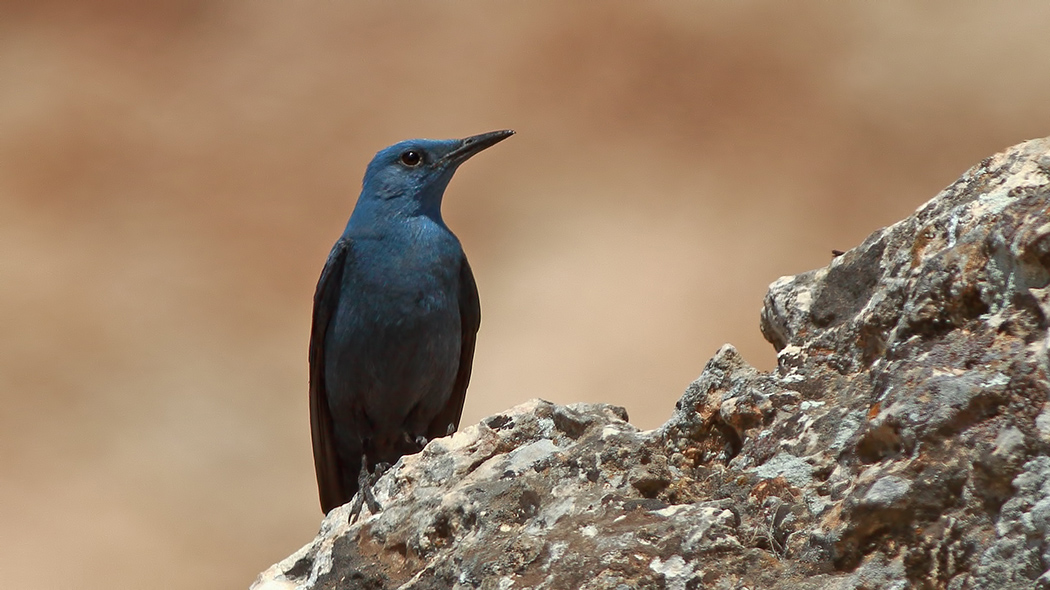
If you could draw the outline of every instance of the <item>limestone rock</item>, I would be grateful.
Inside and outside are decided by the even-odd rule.
[[[313,542],[261,575],[253,589],[404,588],[673,589],[1050,588],[1050,322],[1050,140],[1034,140],[983,161],[908,218],[879,231],[820,270],[779,279],[770,288],[762,313],[761,330],[778,351],[778,368],[769,374],[752,369],[729,344],[720,350],[686,391],[668,422],[656,431],[638,431],[619,407],[579,404],[565,407],[534,400],[432,443],[419,454],[402,458],[377,484],[377,497],[386,509],[347,525],[347,507],[330,512]]]

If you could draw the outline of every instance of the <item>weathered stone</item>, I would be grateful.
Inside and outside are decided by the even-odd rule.
[[[718,351],[683,395],[667,424],[651,432],[634,429],[622,408],[585,403],[566,407],[534,400],[429,444],[420,454],[405,457],[378,481],[375,494],[386,509],[348,524],[346,506],[329,513],[315,541],[261,575],[254,589],[401,588],[774,589],[861,588],[995,589],[1050,588],[1050,323],[1050,140],[1035,140],[985,160],[905,220],[877,232],[826,267],[772,283],[762,313],[761,330],[778,351],[778,366],[771,374],[755,370],[728,344]]]

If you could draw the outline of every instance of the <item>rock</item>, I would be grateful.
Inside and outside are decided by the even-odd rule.
[[[762,310],[761,330],[778,351],[778,368],[767,374],[750,367],[731,346],[723,346],[689,387],[666,424],[654,431],[638,431],[620,408],[597,404],[556,405],[536,399],[429,444],[420,454],[403,457],[375,486],[384,510],[347,525],[347,507],[332,510],[314,541],[260,575],[253,589],[404,588],[767,589],[868,588],[991,589],[1050,588],[1050,323],[1050,139],[1026,142],[985,160],[905,220],[877,232],[821,269],[773,282]]]

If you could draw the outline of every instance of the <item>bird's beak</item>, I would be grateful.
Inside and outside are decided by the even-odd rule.
[[[514,134],[514,130],[501,130],[480,134],[462,139],[460,145],[445,155],[442,159],[445,162],[451,164],[459,164],[481,151],[496,144],[501,141]]]

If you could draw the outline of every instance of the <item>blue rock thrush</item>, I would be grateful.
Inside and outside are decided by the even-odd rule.
[[[450,434],[459,426],[481,315],[476,283],[459,241],[443,221],[440,208],[444,192],[459,164],[514,133],[507,129],[456,140],[408,140],[379,151],[366,169],[361,193],[343,233],[332,248],[316,288],[310,346],[310,408],[313,450],[321,507],[325,513],[351,500],[363,486],[355,511],[360,508],[361,496],[373,510],[379,509],[368,491],[367,473],[406,454],[417,453],[428,440]]]

